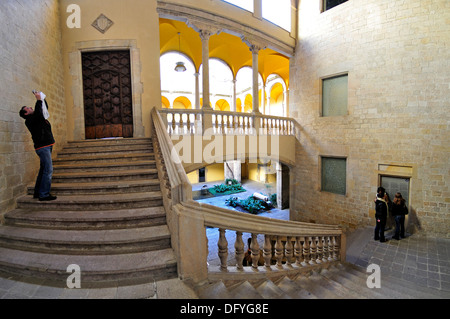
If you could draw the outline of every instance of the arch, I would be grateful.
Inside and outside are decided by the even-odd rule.
[[[224,96],[231,100],[233,95],[233,82],[234,76],[231,67],[224,61],[218,58],[209,58],[209,72],[210,76],[209,83],[210,95],[218,95],[222,97]],[[203,79],[202,69],[203,65],[201,65],[199,69],[199,83],[202,83]],[[200,86],[200,92],[203,93],[203,88],[204,87]]]
[[[190,100],[187,97],[183,96],[179,96],[174,100],[173,107],[175,109],[190,109],[192,108],[192,104]]]
[[[287,91],[287,86],[283,78],[277,74],[273,73],[267,79],[268,104],[266,109],[268,110],[267,114],[271,115],[286,116],[287,114],[287,107],[286,103]]]
[[[227,100],[223,99],[219,99],[215,104],[215,106],[214,110],[226,111],[230,111],[231,109],[230,105]]]
[[[244,104],[244,112],[249,113],[253,110],[253,101],[252,96],[251,94],[247,94],[245,97]]]
[[[236,112],[242,112],[242,102],[240,98],[237,98],[236,103]]]
[[[161,96],[162,108],[170,108],[170,103],[167,97],[163,96]]]
[[[202,109],[203,105],[203,98],[200,98],[200,106]],[[210,101],[210,106],[212,109],[212,104]]]
[[[195,67],[191,59],[185,55],[177,51],[171,51],[167,52],[160,56],[160,71],[161,87],[161,91],[166,92],[195,92]],[[185,72],[178,72],[174,70],[175,66],[177,62],[182,62],[185,64],[186,70]]]
[[[269,115],[274,115],[281,116],[285,114],[284,107],[285,109],[284,100],[285,93],[281,84],[279,83],[275,83],[271,88],[270,94],[269,109]]]

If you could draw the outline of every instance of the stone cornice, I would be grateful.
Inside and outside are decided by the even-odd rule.
[[[188,26],[192,27],[197,31],[206,29],[214,34],[222,32],[228,33],[241,38],[248,46],[255,45],[261,48],[270,48],[287,56],[292,57],[295,51],[295,45],[291,45],[281,41],[259,30],[231,19],[209,12],[196,8],[171,3],[164,1],[157,1],[157,11],[160,17],[186,22]]]

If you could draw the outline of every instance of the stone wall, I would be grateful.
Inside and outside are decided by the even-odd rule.
[[[299,9],[299,39],[295,58],[291,60],[290,115],[298,121],[302,129],[300,142],[297,146],[294,185],[292,192],[291,215],[296,220],[340,224],[350,228],[374,224],[374,207],[373,200],[381,175],[404,176],[410,178],[410,212],[408,220],[409,231],[421,229],[430,234],[450,237],[449,152],[450,148],[449,119],[450,93],[449,89],[450,77],[450,2],[446,0],[430,0],[392,1],[388,0],[348,1],[326,12],[320,13],[320,0],[302,0]],[[320,117],[321,99],[321,79],[341,73],[348,73],[348,116]],[[341,156],[347,158],[347,195],[338,195],[320,191],[320,156]]]
[[[18,114],[21,107],[27,105],[34,108],[35,99],[30,90],[35,89],[43,91],[47,96],[52,127],[56,142],[54,153],[58,151],[66,141],[66,113],[64,103],[63,68],[62,64],[60,18],[58,0],[2,0],[0,4],[0,19],[2,25],[0,29],[1,50],[0,94],[2,101],[0,107],[0,215],[15,207],[16,198],[25,193],[27,184],[33,184],[39,168],[39,159],[34,151],[32,140],[23,120]]]

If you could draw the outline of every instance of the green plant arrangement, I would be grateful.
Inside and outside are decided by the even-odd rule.
[[[254,196],[249,196],[248,198],[241,200],[236,197],[231,197],[227,199],[226,198],[225,204],[232,207],[236,208],[238,206],[252,214],[256,214],[260,212],[261,210],[265,209],[265,210],[273,208],[273,207],[262,200],[252,197]]]
[[[211,188],[209,188],[209,192],[214,195],[227,195],[246,191],[237,180],[231,179],[227,179],[224,184],[215,185]],[[229,184],[228,181],[232,181]]]

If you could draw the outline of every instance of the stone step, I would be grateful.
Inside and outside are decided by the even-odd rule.
[[[69,157],[83,155],[83,156],[104,155],[114,155],[118,154],[119,155],[125,153],[129,154],[138,153],[144,153],[149,152],[153,153],[153,148],[147,145],[142,146],[138,145],[136,146],[130,146],[100,147],[73,148],[67,149],[63,149],[58,153],[58,157],[62,159]]]
[[[418,299],[428,299],[445,298],[450,298],[450,293],[426,287],[417,283],[408,281],[404,279],[393,276],[381,270],[381,275],[380,282],[381,288],[375,288],[370,290],[375,290],[385,296],[389,296],[392,298],[398,298],[403,299],[407,298]],[[365,270],[360,267],[350,264],[345,265],[346,272],[344,274],[354,276],[362,276],[365,282],[370,274],[371,273],[366,273]]]
[[[162,225],[166,224],[166,217],[164,208],[161,206],[156,207],[152,207],[128,209],[83,211],[57,210],[38,210],[16,209],[4,215],[5,225],[34,228],[80,230],[89,229],[93,230],[100,229],[126,229]]]
[[[89,155],[89,156],[81,154],[75,155],[68,157],[56,157],[53,161],[53,165],[58,165],[62,164],[65,165],[69,164],[92,163],[109,163],[120,162],[129,161],[127,162],[139,161],[154,160],[154,153],[149,151],[150,152],[130,153],[111,154]]]
[[[148,179],[158,179],[158,172],[156,168],[154,169],[141,169],[129,170],[107,171],[85,172],[58,173],[54,173],[52,177],[52,182],[61,183],[101,182],[118,181],[126,181]]]
[[[55,195],[79,195],[83,194],[87,195],[92,194],[117,194],[139,192],[145,192],[160,191],[160,181],[157,179],[148,180],[144,179],[142,180],[125,180],[101,182],[59,183],[58,182],[52,183],[51,193]],[[34,185],[28,185],[27,191],[29,195],[34,195]]]
[[[95,195],[63,195],[52,201],[40,201],[28,195],[19,197],[17,201],[17,208],[43,210],[97,210],[123,209],[161,206],[163,205],[161,191],[156,192],[135,193],[125,194],[106,194],[101,196]]]
[[[261,299],[263,298],[258,292],[247,280],[243,282],[230,288],[228,288],[229,293],[232,297],[232,299]]]
[[[255,287],[256,291],[265,299],[291,299],[293,298],[274,283],[274,282],[270,280],[266,280],[259,284]]]
[[[152,139],[147,137],[136,138],[116,138],[94,139],[78,140],[72,141],[68,141],[65,147],[83,147],[100,146],[98,147],[104,146],[123,145],[127,145],[147,143],[152,143]]]
[[[54,173],[62,173],[81,172],[104,171],[108,171],[112,170],[116,171],[121,170],[151,169],[156,169],[156,160],[146,160],[144,161],[126,161],[122,162],[118,161],[99,163],[90,162],[69,164],[57,164],[53,165]]]
[[[79,152],[83,152],[100,151],[100,152],[112,150],[119,150],[123,151],[141,149],[153,149],[153,145],[151,140],[146,140],[141,142],[135,143],[107,143],[99,144],[101,143],[68,144],[62,148],[62,152],[67,153],[75,152],[75,153]]]
[[[283,277],[282,279],[276,282],[276,286],[281,289],[284,293],[285,294],[294,299],[317,299],[317,296],[316,296],[312,293],[300,287],[292,280],[287,277]]]
[[[152,282],[158,280],[173,278],[177,278],[177,268],[176,259],[172,249],[164,249],[135,253],[112,255],[77,255],[49,254],[17,250],[0,247],[0,271],[6,273],[16,276],[32,277],[36,279],[48,279],[60,284],[63,288],[72,272],[67,270],[69,265],[78,265],[80,270],[82,288],[95,287],[101,287],[124,285],[131,282],[136,283]]]
[[[170,233],[166,224],[161,226],[145,227],[134,229],[92,230],[69,230],[47,229],[35,229],[31,232],[29,228],[23,228],[15,226],[4,226],[0,227],[0,247],[51,254],[101,255],[130,253],[170,248]]]
[[[200,284],[195,287],[195,290],[200,299],[231,299],[232,297],[224,283],[221,281],[214,281],[216,282],[212,282],[202,283]]]
[[[376,289],[368,288],[364,280],[367,280],[369,273],[365,274],[365,278],[362,277],[363,280],[358,281],[354,279],[349,279],[340,272],[347,270],[340,270],[336,267],[333,266],[328,269],[321,271],[321,275],[329,279],[339,283],[344,286],[359,294],[361,297],[369,299],[370,298],[383,299],[384,295]]]

